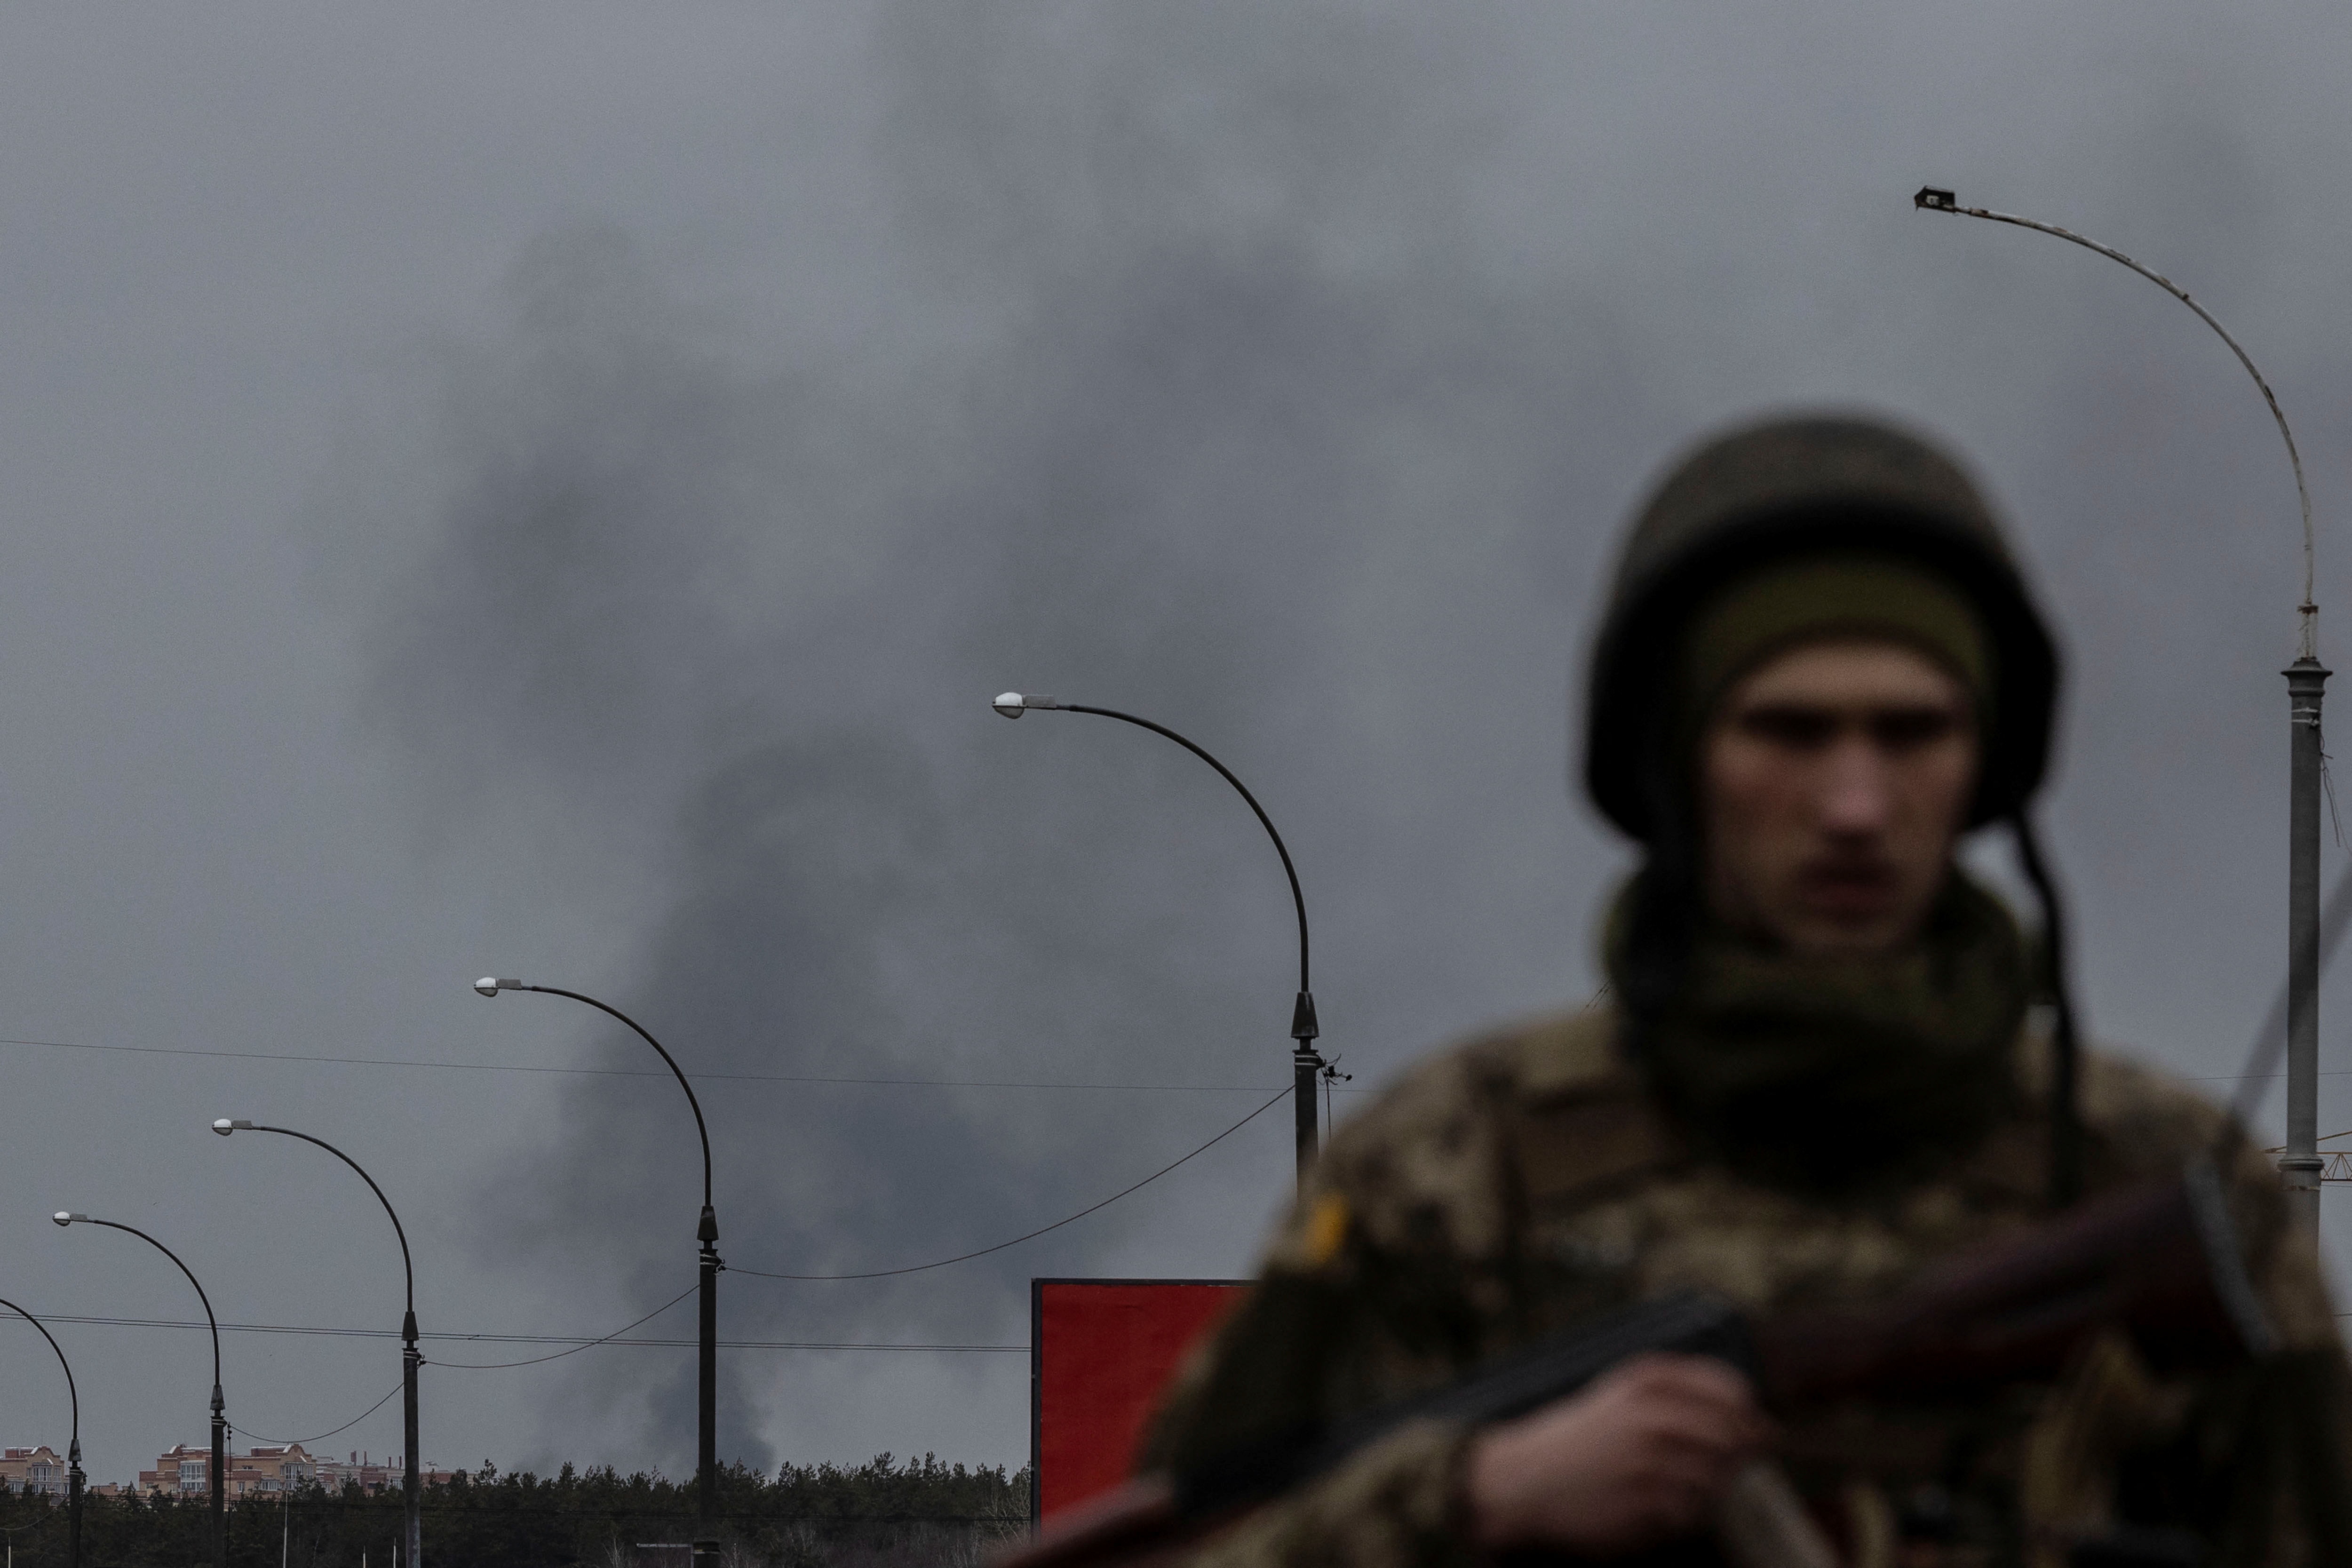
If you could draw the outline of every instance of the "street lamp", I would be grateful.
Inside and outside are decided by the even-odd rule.
[[[31,1323],[49,1343],[66,1374],[71,1404],[71,1435],[68,1456],[68,1568],[79,1568],[80,1531],[84,1479],[79,1437],[79,1413],[78,1392],[69,1364],[53,1336],[35,1316],[14,1302],[0,1299],[0,1307],[5,1307]]]
[[[421,1568],[421,1494],[418,1426],[418,1369],[422,1363],[414,1303],[413,1264],[404,1227],[388,1199],[371,1175],[346,1153],[320,1138],[293,1130],[257,1123],[247,1119],[222,1117],[212,1123],[213,1131],[226,1138],[237,1131],[260,1131],[293,1137],[326,1150],[352,1169],[372,1190],[394,1224],[403,1255],[405,1281],[405,1307],[403,1323],[404,1479],[407,1568]]]
[[[175,1253],[150,1235],[132,1226],[76,1212],[58,1211],[51,1217],[61,1228],[79,1222],[123,1231],[149,1243],[175,1264],[194,1287],[205,1311],[212,1339],[214,1377],[211,1397],[211,1451],[210,1476],[211,1527],[214,1568],[226,1568],[225,1492],[226,1456],[225,1405],[221,1384],[218,1327],[206,1294],[194,1274]]]
[[[2245,350],[2208,310],[2179,285],[2120,251],[2059,226],[2001,212],[1961,205],[1954,191],[1929,186],[1914,194],[1915,209],[1969,216],[2049,234],[2106,257],[2165,289],[2197,315],[2231,350],[2259,389],[2285,446],[2300,502],[2303,561],[2296,658],[2284,670],[2290,697],[2289,946],[2285,1031],[2287,1046],[2287,1124],[2284,1153],[2278,1163],[2292,1215],[2310,1247],[2317,1248],[2323,1160],[2317,1152],[2317,1048],[2318,983],[2322,954],[2319,878],[2319,814],[2325,774],[2320,725],[2324,683],[2331,673],[2316,658],[2315,552],[2311,505],[2294,439],[2276,396]],[[2061,1069],[2071,1071],[2070,1053],[2061,1050]]]
[[[1041,695],[1007,691],[994,698],[991,706],[1002,716],[1015,721],[1029,710],[1068,711],[1107,717],[1145,729],[1174,742],[1208,763],[1243,797],[1265,830],[1278,853],[1293,897],[1297,925],[1299,981],[1292,1022],[1296,1147],[1298,1180],[1303,1187],[1318,1152],[1318,1129],[1314,1090],[1318,1075],[1331,1072],[1313,1044],[1320,1035],[1310,984],[1308,924],[1300,885],[1284,841],[1256,798],[1228,768],[1196,742],[1159,723],[1121,711],[1066,702]]]
[[[692,1543],[692,1559],[698,1564],[716,1564],[721,1548],[716,1535],[716,1489],[717,1468],[715,1434],[717,1318],[717,1278],[722,1264],[715,1247],[719,1234],[712,1200],[712,1162],[707,1125],[692,1086],[673,1058],[649,1032],[625,1013],[596,998],[561,988],[527,984],[517,979],[485,977],[474,983],[474,991],[491,1000],[501,991],[532,992],[562,996],[593,1006],[625,1025],[656,1051],[686,1093],[701,1142],[703,1200],[697,1233],[699,1247],[699,1303],[698,1404],[698,1539]]]

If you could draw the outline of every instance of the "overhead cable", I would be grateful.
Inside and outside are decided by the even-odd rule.
[[[730,1271],[766,1279],[809,1281],[877,1279],[931,1270],[1004,1250],[1080,1220],[1160,1179],[1244,1127],[1292,1092],[1286,1087],[1209,1140],[1129,1186],[1059,1220],[993,1246],[923,1264],[863,1273],[803,1275],[731,1268]],[[699,1289],[698,1283],[623,1328],[593,1339],[549,1335],[438,1332],[421,1333],[420,1340],[465,1342],[555,1343],[568,1347],[547,1355],[499,1363],[475,1363],[433,1359],[428,1364],[462,1370],[498,1370],[538,1364],[603,1345],[680,1346],[699,1342],[623,1338],[632,1331],[666,1312]],[[846,1342],[720,1341],[726,1348],[824,1351],[898,1351],[950,1353],[1028,1352],[1027,1345],[970,1343],[895,1343]],[[232,1322],[218,1324],[220,1331],[365,1338],[399,1338],[392,1330]],[[208,1326],[192,1321],[110,1316],[35,1313],[39,1321],[103,1326],[193,1328]]]
[[[22,1039],[0,1039],[0,1046],[317,1065],[342,1065],[527,1074],[631,1078],[667,1077],[667,1073],[646,1069],[449,1061],[410,1058],[389,1058]],[[1264,1084],[1171,1084],[1041,1080],[1013,1080],[703,1072],[686,1075],[694,1080],[856,1086],[1156,1092],[1264,1093]]]
[[[502,1363],[475,1363],[442,1362],[437,1359],[428,1363],[433,1365],[474,1370],[495,1370],[529,1365],[561,1358],[611,1342],[670,1310],[699,1289],[698,1282],[654,1310],[611,1334],[542,1356]]]
[[[808,1342],[775,1340],[720,1340],[720,1348],[759,1351],[829,1351],[955,1352],[1028,1352],[1027,1344],[953,1342]],[[603,1345],[646,1348],[690,1348],[699,1342],[678,1338],[622,1337],[627,1329],[599,1337],[490,1333],[425,1332],[420,1340],[484,1343],[559,1344],[582,1349]],[[397,1340],[397,1331],[349,1327],[244,1323],[222,1323],[222,1332]],[[204,1321],[111,1316],[41,1313],[35,1316],[44,1323],[182,1330],[206,1328]],[[457,1366],[464,1363],[435,1362],[427,1364]]]
[[[264,1436],[228,1422],[229,1428],[253,1441],[287,1447],[298,1444],[307,1445],[339,1434],[371,1415],[402,1390],[403,1384],[395,1384],[394,1387],[360,1414],[339,1426],[311,1436],[294,1438],[282,1438]]]
[[[1292,1093],[1286,1086],[1247,1115],[1176,1161],[1119,1192],[1054,1223],[991,1247],[923,1264],[868,1272],[833,1274],[798,1274],[754,1270],[728,1265],[728,1270],[766,1279],[800,1281],[854,1280],[892,1277],[934,1269],[966,1261],[1012,1247],[1081,1219],[1156,1181],[1226,1138]]]

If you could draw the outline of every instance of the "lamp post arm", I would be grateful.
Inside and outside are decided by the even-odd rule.
[[[341,1151],[322,1139],[291,1129],[256,1123],[249,1130],[273,1132],[309,1142],[332,1154],[355,1172],[373,1192],[394,1224],[403,1254],[406,1289],[406,1309],[414,1317],[414,1284],[413,1265],[402,1222],[382,1189],[361,1165]]]
[[[70,1367],[54,1337],[40,1321],[25,1309],[12,1301],[0,1298],[0,1306],[14,1311],[37,1329],[50,1344],[68,1380],[72,1415],[71,1440],[73,1462],[79,1464],[79,1413],[78,1392]]]
[[[695,1119],[701,1143],[704,1184],[704,1209],[712,1208],[712,1162],[707,1126],[697,1097],[686,1075],[664,1047],[645,1028],[617,1008],[588,995],[554,987],[532,984],[515,988],[562,996],[596,1007],[627,1026],[655,1049],[673,1073],[687,1096]]]
[[[137,1237],[154,1247],[173,1261],[194,1287],[205,1311],[212,1336],[215,1390],[220,1384],[220,1353],[217,1323],[204,1288],[182,1259],[167,1247],[146,1233],[128,1225],[108,1220],[90,1218],[84,1222],[123,1231]]]
[[[2116,249],[2063,227],[2019,216],[1958,205],[1949,192],[1924,189],[1915,198],[1915,206],[2011,225],[2057,237],[2112,259],[2162,288],[2187,306],[2227,344],[2259,388],[2285,445],[2299,497],[2304,550],[2303,595],[2298,609],[2302,618],[2301,658],[2315,658],[2313,622],[2318,609],[2315,602],[2315,543],[2311,505],[2294,438],[2272,388],[2241,344],[2207,309],[2170,279]]]
[[[1203,748],[1180,733],[1157,722],[1126,712],[1075,703],[1056,703],[1064,710],[1108,717],[1153,731],[1180,744],[1209,764],[1241,795],[1266,831],[1280,858],[1294,900],[1299,940],[1299,992],[1310,994],[1308,923],[1300,883],[1284,841],[1265,809],[1234,773]]]

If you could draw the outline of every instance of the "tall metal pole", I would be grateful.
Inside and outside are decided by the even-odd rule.
[[[421,1568],[421,1491],[418,1417],[418,1369],[422,1363],[414,1300],[413,1259],[400,1219],[378,1184],[354,1159],[326,1141],[294,1130],[256,1123],[247,1118],[221,1118],[211,1123],[215,1132],[226,1137],[238,1131],[258,1131],[292,1137],[323,1149],[352,1169],[370,1188],[394,1224],[403,1256],[405,1291],[403,1327],[403,1373],[406,1558],[412,1568]]]
[[[717,1384],[717,1275],[725,1267],[715,1247],[719,1233],[712,1200],[712,1160],[707,1124],[689,1080],[666,1048],[635,1019],[597,998],[560,988],[529,984],[515,979],[485,977],[473,984],[476,992],[492,999],[501,991],[531,992],[562,996],[593,1006],[625,1025],[656,1051],[686,1093],[700,1139],[704,1198],[698,1225],[699,1286],[698,1390],[698,1537],[691,1545],[692,1560],[702,1568],[713,1568],[721,1553],[717,1530],[715,1412]]]
[[[1294,1049],[1294,1120],[1297,1180],[1303,1188],[1318,1152],[1318,1121],[1316,1100],[1317,1079],[1324,1063],[1309,1044],[1300,1041]]]
[[[2287,1135],[2279,1167],[2292,1213],[2305,1242],[2316,1255],[2322,1162],[2316,1151],[2316,1059],[2320,944],[2318,869],[2320,798],[2323,787],[2320,720],[2324,682],[2330,673],[2316,656],[2315,544],[2310,500],[2294,438],[2273,391],[2242,346],[2207,309],[2179,285],[2118,250],[2057,225],[1982,208],[1962,206],[1951,190],[1923,186],[1912,198],[1917,209],[1977,217],[2052,235],[2110,258],[2167,290],[2199,317],[2225,342],[2259,389],[2285,446],[2298,495],[2301,517],[2303,567],[2295,661],[2284,671],[2290,693],[2291,759],[2289,813],[2289,937],[2287,1037]]]
[[[2290,691],[2289,953],[2286,1141],[2279,1165],[2294,1222],[2315,1247],[2318,1242],[2322,1162],[2317,1150],[2317,1051],[2319,945],[2319,868],[2322,749],[2321,714],[2324,683],[2331,672],[2307,655],[2284,670]]]
[[[719,1555],[715,1526],[717,1474],[715,1417],[717,1389],[717,1285],[721,1264],[715,1245],[718,1235],[714,1212],[706,1205],[698,1233],[701,1242],[698,1262],[698,1517],[699,1540],[694,1545],[694,1557],[700,1562],[708,1546],[710,1558]]]
[[[415,1317],[412,1307],[404,1312],[403,1357],[404,1470],[404,1483],[408,1563],[421,1564],[421,1468],[418,1415],[418,1370],[423,1361],[416,1342]]]
[[[51,1217],[61,1227],[80,1222],[121,1230],[149,1243],[173,1262],[194,1289],[205,1310],[211,1332],[214,1373],[211,1398],[211,1458],[210,1465],[211,1538],[214,1568],[226,1568],[225,1514],[226,1509],[226,1426],[220,1373],[220,1352],[217,1322],[202,1285],[179,1256],[147,1233],[122,1223],[93,1218],[79,1212],[59,1211]]]
[[[0,1298],[0,1307],[5,1307],[33,1325],[49,1343],[65,1373],[68,1386],[71,1417],[68,1459],[68,1568],[79,1568],[82,1499],[84,1480],[79,1436],[79,1410],[78,1389],[68,1363],[49,1331],[26,1310],[11,1301]]]
[[[1114,719],[1154,732],[1179,744],[1210,765],[1241,795],[1264,827],[1279,856],[1293,897],[1297,929],[1299,980],[1292,1023],[1296,1143],[1297,1180],[1303,1189],[1319,1150],[1318,1120],[1315,1093],[1317,1078],[1329,1069],[1314,1045],[1320,1033],[1310,982],[1310,952],[1307,919],[1299,880],[1283,839],[1256,798],[1226,766],[1193,741],[1157,722],[1118,710],[1061,701],[1047,696],[1007,691],[993,699],[992,708],[1004,718],[1016,719],[1028,710],[1071,711]]]
[[[215,1568],[226,1568],[226,1424],[221,1390],[216,1381],[212,1396],[210,1479],[211,1505]]]

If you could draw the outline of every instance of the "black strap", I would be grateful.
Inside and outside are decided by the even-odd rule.
[[[2063,1209],[2080,1199],[2084,1186],[2082,1128],[2079,1112],[2079,1040],[2066,964],[2065,922],[2062,902],[2032,825],[2021,810],[2009,818],[2023,871],[2041,905],[2044,967],[2055,1014],[2050,1097],[2050,1203],[2053,1209]]]

